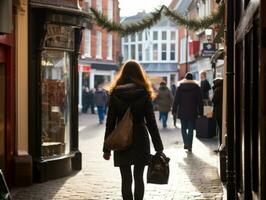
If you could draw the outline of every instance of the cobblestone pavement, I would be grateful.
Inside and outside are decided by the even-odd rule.
[[[53,199],[86,200],[117,200],[122,199],[120,193],[120,176],[118,168],[113,167],[113,161],[106,161],[102,159],[102,145],[104,130],[104,125],[98,125],[96,115],[85,114],[80,116],[80,149],[82,153],[83,165],[83,169],[76,172],[71,176],[39,184],[35,184],[29,187],[13,189],[12,194],[14,200],[48,200]],[[199,140],[194,137],[193,152],[189,153],[184,150],[180,130],[181,129],[170,126],[166,129],[159,128],[165,148],[165,154],[171,159],[170,164],[170,177],[168,185],[160,185],[146,184],[145,200],[205,200],[210,199],[214,200],[223,199],[223,188],[219,179],[217,171],[217,157],[212,151],[216,146],[216,141],[212,139]],[[173,124],[170,118],[168,124]]]

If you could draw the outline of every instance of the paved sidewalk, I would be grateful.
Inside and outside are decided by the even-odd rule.
[[[106,161],[102,159],[102,146],[104,131],[104,125],[98,125],[96,115],[84,114],[80,116],[80,149],[82,153],[83,165],[83,169],[75,173],[69,177],[59,179],[39,184],[35,184],[29,187],[16,189],[12,191],[14,200],[48,200],[52,199],[87,200],[121,200],[120,187],[120,176],[118,168],[113,167],[113,161]],[[161,134],[165,148],[165,154],[171,158],[170,165],[170,177],[168,185],[160,185],[146,184],[145,200],[218,200],[222,199],[223,188],[218,177],[217,168],[217,157],[212,150],[216,148],[216,143],[214,139],[209,139],[199,140],[194,137],[193,152],[189,153],[184,150],[180,130],[171,126],[166,129],[162,129],[160,123],[159,125]],[[168,124],[173,124],[170,118]]]

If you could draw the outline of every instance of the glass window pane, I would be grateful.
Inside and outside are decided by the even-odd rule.
[[[147,47],[145,49],[145,59],[146,61],[150,61],[150,49],[151,48]]]
[[[124,39],[125,42],[128,42],[128,36],[125,36]]]
[[[107,37],[108,41],[107,54],[107,58],[110,59],[112,59],[112,35],[110,34],[108,34],[108,39]]]
[[[124,45],[124,60],[128,60],[128,45]]]
[[[175,60],[176,58],[175,59],[176,52],[175,48],[176,50],[176,46],[173,42],[171,45],[170,54],[170,60]]]
[[[162,31],[162,40],[166,40],[167,38],[167,32],[166,31]]]
[[[62,51],[54,51],[51,50],[47,51],[43,51],[42,54],[41,64],[42,108],[42,147],[41,152],[43,158],[47,158],[55,156],[58,156],[69,153],[70,147],[70,98],[71,100],[70,91],[71,86],[70,81],[70,61],[68,52]]]
[[[139,33],[138,34],[138,41],[142,41],[142,32],[141,32]]]
[[[141,61],[142,61],[142,44],[138,44],[138,60]]]
[[[158,60],[158,44],[153,44],[153,60],[156,60],[154,61]]]
[[[135,34],[132,34],[131,37],[131,42],[135,42]]]
[[[158,40],[158,31],[153,31],[153,40]]]
[[[171,31],[171,40],[176,40],[176,32],[175,31]]]
[[[167,56],[167,51],[166,53],[167,47],[166,43],[163,43],[162,46],[161,58],[162,60],[166,60]]]
[[[135,54],[136,49],[135,45],[131,45],[131,59],[136,59],[136,52]]]

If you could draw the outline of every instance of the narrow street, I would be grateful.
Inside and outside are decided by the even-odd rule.
[[[120,176],[118,168],[113,168],[113,161],[105,161],[102,157],[102,146],[104,131],[104,125],[98,125],[97,116],[88,114],[80,116],[80,149],[82,153],[83,165],[83,169],[75,173],[71,176],[39,184],[35,184],[30,187],[14,189],[12,192],[14,200],[45,200],[52,199],[89,200],[103,200],[108,199],[113,200],[117,200],[121,199],[120,190]],[[216,143],[215,139],[209,139],[199,140],[194,138],[193,153],[188,153],[184,150],[180,130],[181,129],[172,127],[172,120],[168,120],[169,128],[165,129],[161,129],[161,124],[159,124],[161,134],[165,148],[165,154],[171,158],[170,165],[170,179],[168,185],[158,185],[146,184],[146,190],[144,199],[149,200],[205,200],[209,199],[215,200],[222,199],[223,193],[223,188],[219,179],[217,171],[217,156],[212,152],[216,147]]]

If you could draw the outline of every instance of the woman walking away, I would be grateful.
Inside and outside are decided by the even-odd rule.
[[[136,62],[130,60],[124,64],[116,80],[114,81],[109,89],[110,97],[106,126],[105,139],[109,136],[111,132],[115,129],[116,125],[121,119],[130,105],[130,109],[133,120],[133,143],[128,149],[121,151],[114,151],[114,166],[120,168],[120,170],[122,181],[122,194],[123,200],[133,200],[132,187],[132,173],[131,166],[133,166],[133,174],[135,186],[134,191],[134,200],[142,200],[144,195],[144,187],[143,174],[145,166],[148,165],[150,157],[150,143],[148,133],[146,127],[147,126],[149,132],[156,152],[163,152],[163,146],[157,126],[152,104],[152,100],[154,96],[153,90],[142,67]],[[110,150],[104,146],[103,149],[104,154],[103,155],[104,159],[109,160],[110,158]]]
[[[158,94],[155,101],[158,107],[160,118],[163,124],[163,128],[165,128],[167,127],[168,113],[171,109],[173,101],[173,96],[169,88],[167,87],[165,82],[161,82],[160,84],[160,88],[159,89]]]
[[[203,102],[201,93],[200,88],[197,83],[193,80],[193,76],[191,73],[187,73],[185,77],[185,80],[181,82],[179,87],[178,87],[174,98],[173,109],[172,108],[173,115],[177,115],[178,117],[181,121],[181,129],[184,145],[184,149],[188,149],[188,151],[192,152],[193,132],[195,126],[195,122],[198,117],[203,115]]]

